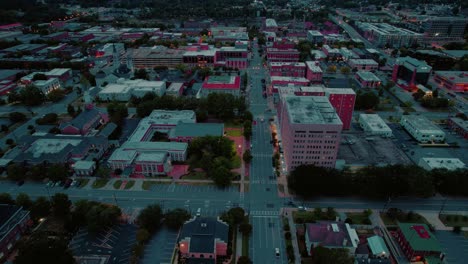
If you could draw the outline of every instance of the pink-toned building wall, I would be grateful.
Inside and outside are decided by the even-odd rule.
[[[350,128],[352,121],[354,107],[355,103],[356,95],[354,94],[329,94],[329,100],[332,105],[336,111],[341,120],[343,124],[343,129],[347,130]]]
[[[285,49],[267,48],[267,58],[268,62],[298,62],[299,60],[299,51],[296,49]]]
[[[334,168],[340,142],[342,126],[341,124],[298,124],[290,122],[286,107],[283,106],[280,114],[282,115],[280,127],[282,136],[282,143],[284,150],[284,154],[288,172],[303,164],[313,164],[317,166]]]
[[[227,243],[218,241],[216,243],[215,249],[214,247],[215,252],[211,253],[205,253],[191,252],[189,251],[190,245],[190,241],[188,240],[181,240],[179,243],[179,251],[182,256],[190,258],[198,258],[211,259],[215,259],[216,261],[217,256],[226,256],[227,254],[227,247],[228,247]]]
[[[271,84],[272,86],[279,85],[288,85],[288,84],[300,86],[306,86],[310,83],[308,81],[300,80],[272,80]]]
[[[306,76],[305,77],[312,82],[317,83],[322,82],[323,78],[323,73],[321,69],[314,67],[311,65],[307,64]],[[318,67],[320,66],[316,65],[314,65]]]
[[[305,77],[305,75],[306,67],[304,63],[270,63],[270,76],[276,76],[297,77]]]

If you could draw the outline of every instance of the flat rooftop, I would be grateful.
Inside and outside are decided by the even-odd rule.
[[[365,81],[377,81],[375,82],[381,81],[375,74],[369,71],[358,71],[356,74],[362,79]]]
[[[350,59],[349,62],[354,64],[361,65],[377,65],[379,64],[375,61],[371,59]]]
[[[289,117],[291,123],[298,124],[332,124],[343,125],[335,110],[331,104],[326,96],[301,96],[285,95],[284,98]]]
[[[421,158],[422,162],[426,164],[431,168],[444,168],[449,170],[462,169],[466,167],[465,163],[463,163],[460,159],[456,158],[441,158],[423,157],[425,158]]]
[[[406,120],[407,122],[412,124],[413,127],[419,131],[423,133],[441,133],[445,134],[439,127],[434,124],[428,119],[426,117],[414,115],[403,115],[401,120]]]
[[[360,122],[364,122],[370,127],[371,131],[392,131],[390,128],[380,116],[376,114],[360,114],[359,116],[359,120]]]
[[[313,72],[322,72],[322,70],[318,63],[315,61],[306,61],[305,63],[309,69]]]
[[[69,145],[71,145],[75,147],[80,144],[82,140],[80,139],[58,138],[41,138],[33,142],[26,152],[31,154],[37,158],[44,154],[53,154],[58,153],[62,150]]]
[[[338,94],[350,94],[355,95],[355,93],[353,89],[351,88],[327,88],[326,87],[325,92],[327,95]]]
[[[468,83],[468,71],[435,71],[435,74],[439,75],[439,76],[448,81],[455,83]]]
[[[432,69],[432,67],[428,65],[425,61],[418,60],[411,57],[401,57],[397,59],[396,62],[397,65],[401,65],[409,69],[409,70],[413,70],[416,69],[418,73],[419,72],[430,72]]]

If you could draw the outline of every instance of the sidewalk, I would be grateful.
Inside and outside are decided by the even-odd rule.
[[[241,255],[242,257],[242,233],[239,232],[239,230],[237,230],[236,241],[236,261]]]
[[[290,227],[291,238],[294,251],[295,261],[294,263],[297,264],[301,264],[301,253],[300,255],[297,239],[297,232],[295,224],[293,218],[292,213],[293,212],[289,210],[285,210],[285,212],[287,215],[288,223]]]

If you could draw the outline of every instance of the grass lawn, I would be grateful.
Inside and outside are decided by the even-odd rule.
[[[347,211],[346,216],[351,219],[353,224],[365,224],[370,222],[369,218],[367,217],[365,213],[354,213],[356,212],[350,213],[352,212],[348,213]]]
[[[405,223],[420,223],[430,225],[430,223],[422,216],[416,213],[413,213],[413,216],[409,218],[406,213],[403,214],[398,216],[397,219],[394,220],[390,218],[384,213],[380,213],[380,216],[385,225],[397,225],[398,222]]]
[[[464,237],[468,239],[468,231],[462,231],[462,232],[464,236]]]
[[[468,216],[457,215],[449,214],[441,214],[439,218],[446,226],[451,226],[451,227],[455,226],[466,227],[468,226]]]
[[[88,179],[81,179],[77,180],[80,182],[80,188],[82,188],[88,185],[88,184],[90,180]]]
[[[243,123],[241,122],[234,122],[231,121],[223,123],[225,124],[225,128],[241,128],[243,127]]]
[[[104,187],[109,181],[109,179],[96,179],[92,185],[93,190],[94,189],[98,189]]]
[[[134,180],[130,180],[132,181],[128,181],[125,186],[124,189],[128,190],[129,189],[130,189],[134,186],[135,182]]]
[[[242,131],[243,130],[235,128],[237,129],[225,130],[226,134],[226,136],[236,137],[240,137],[244,135],[243,134]]]
[[[232,158],[231,163],[233,168],[240,168],[241,166],[241,158],[237,155],[236,155]]]
[[[249,236],[242,235],[242,256],[249,256]]]
[[[192,172],[188,174],[182,176],[182,179],[189,180],[205,180],[207,179],[206,174],[205,172]]]
[[[148,181],[144,181],[142,185],[142,188],[145,190],[150,190],[153,185],[164,184],[170,184],[170,182],[164,182]]]
[[[122,184],[122,180],[119,180],[115,181],[113,185],[114,189],[120,189],[120,188]]]
[[[314,222],[318,220],[334,220],[336,217],[336,211],[335,213],[334,211],[332,216],[328,216],[326,212],[326,210],[322,210],[322,212],[318,217],[317,214],[313,211],[294,211],[293,213],[293,217],[294,223],[303,223]]]

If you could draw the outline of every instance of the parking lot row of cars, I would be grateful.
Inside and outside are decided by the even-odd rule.
[[[70,187],[78,187],[81,185],[81,181],[74,179],[66,179],[68,180],[60,181],[50,181],[45,185],[48,187],[62,187],[66,189]]]

